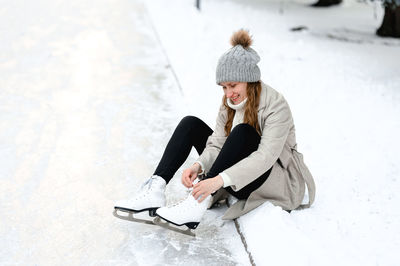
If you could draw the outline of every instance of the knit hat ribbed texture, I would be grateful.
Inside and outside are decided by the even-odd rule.
[[[216,70],[216,82],[218,85],[222,82],[255,82],[260,80],[261,73],[259,68],[257,64],[260,60],[260,58],[256,51],[250,47],[251,41],[250,37],[248,35],[247,31],[241,30],[233,34],[232,39],[239,33],[246,38],[247,43],[243,44],[245,45],[239,44],[235,45],[226,52],[219,58]],[[232,41],[234,45],[237,42]]]

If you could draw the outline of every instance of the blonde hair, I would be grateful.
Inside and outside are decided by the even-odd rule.
[[[245,105],[245,111],[243,121],[243,123],[246,123],[254,127],[261,136],[261,130],[258,121],[258,109],[262,87],[260,81],[255,82],[247,82],[246,92],[247,94],[247,101]],[[233,119],[236,111],[230,108],[226,102],[228,100],[224,94],[223,99],[223,103],[227,110],[227,121],[224,128],[226,136],[230,134],[232,127]]]

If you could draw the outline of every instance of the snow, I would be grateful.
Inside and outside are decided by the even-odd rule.
[[[347,0],[339,6],[326,9],[314,9],[307,6],[312,1],[244,1],[240,0],[224,1],[202,1],[202,9],[199,13],[194,7],[194,1],[168,1],[155,0],[146,2],[158,33],[182,86],[186,105],[192,114],[201,118],[211,126],[215,126],[215,118],[223,92],[215,83],[215,68],[219,56],[229,48],[229,38],[232,32],[242,27],[249,29],[254,38],[254,48],[261,56],[260,66],[263,80],[283,94],[290,104],[297,130],[298,147],[315,178],[317,190],[316,201],[311,209],[288,213],[267,203],[239,219],[251,253],[257,265],[338,265],[396,265],[396,251],[400,249],[399,182],[400,166],[397,155],[400,145],[397,139],[400,129],[400,40],[390,38],[379,38],[373,34],[381,22],[384,10],[376,3],[365,3]],[[306,26],[308,30],[292,33],[290,27]]]

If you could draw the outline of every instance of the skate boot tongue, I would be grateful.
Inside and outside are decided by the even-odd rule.
[[[166,183],[162,177],[155,175],[152,176],[142,184],[139,190],[142,190],[147,187],[147,190],[150,189],[153,183],[157,183],[161,185],[161,183]]]
[[[151,186],[153,178],[150,178],[147,180],[140,186],[139,191],[141,191],[146,188],[149,189]]]

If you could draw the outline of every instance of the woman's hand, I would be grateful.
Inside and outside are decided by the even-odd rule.
[[[185,187],[189,188],[193,186],[193,182],[196,178],[201,169],[200,169],[201,167],[197,162],[190,167],[184,170],[182,174],[182,180],[181,178],[182,183]]]
[[[223,186],[223,180],[222,178],[219,174],[218,176],[211,178],[206,179],[199,182],[193,186],[193,190],[192,194],[195,199],[200,203],[212,193],[216,191]],[[202,194],[202,196],[198,201],[198,199]]]

